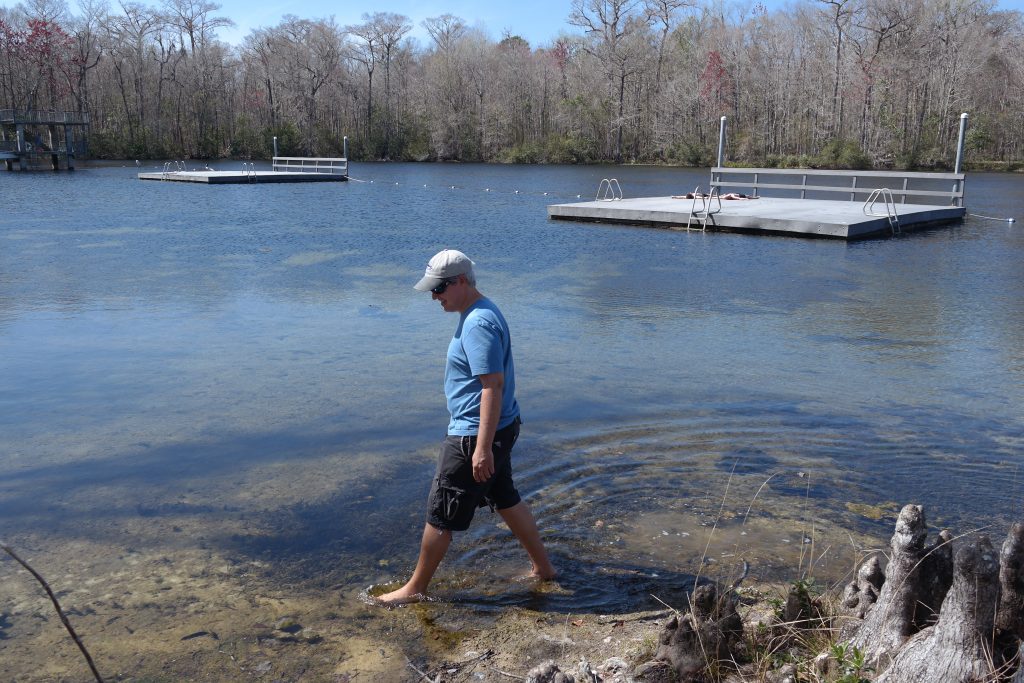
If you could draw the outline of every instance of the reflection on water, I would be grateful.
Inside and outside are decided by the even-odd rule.
[[[414,561],[436,445],[446,422],[441,385],[443,353],[455,320],[410,288],[429,256],[442,247],[464,248],[478,263],[482,289],[500,304],[512,324],[525,426],[515,457],[518,484],[536,513],[563,577],[553,589],[516,581],[525,559],[498,517],[482,510],[470,531],[458,537],[436,583],[439,602],[483,623],[509,605],[560,613],[627,611],[674,599],[700,578],[732,580],[745,560],[754,578],[842,577],[859,550],[885,540],[901,504],[922,501],[932,522],[965,531],[991,524],[997,537],[1022,506],[1017,474],[1024,442],[1024,346],[1024,233],[1011,225],[973,219],[953,228],[858,244],[549,222],[545,205],[589,195],[609,168],[392,165],[354,167],[361,183],[206,187],[136,181],[134,168],[96,167],[65,174],[3,174],[3,190],[20,199],[0,220],[0,533],[76,585],[87,628],[117,657],[116,628],[163,628],[181,618],[195,632],[302,607],[371,671],[382,662],[356,654],[358,638],[337,619],[416,641],[426,633],[353,605],[367,585],[404,578]],[[32,656],[50,647],[29,585],[0,600],[1,673],[18,676]],[[706,181],[704,173],[673,169],[615,168],[628,196],[668,194]],[[969,199],[992,215],[1024,215],[1022,179],[996,175],[972,178]],[[147,662],[173,656],[182,646],[173,633],[139,649]],[[190,577],[199,583],[188,596],[162,589]],[[17,578],[9,563],[0,563],[0,580]]]

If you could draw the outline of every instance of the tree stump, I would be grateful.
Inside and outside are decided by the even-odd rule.
[[[873,554],[862,563],[854,580],[845,588],[841,603],[844,612],[849,616],[859,619],[863,619],[870,608],[877,602],[885,577],[877,555]]]
[[[823,614],[821,601],[813,597],[808,583],[804,581],[797,581],[790,585],[782,612],[781,617],[784,627],[795,629],[814,629],[822,627],[826,620]]]
[[[949,530],[942,529],[935,543],[927,548],[919,570],[920,584],[918,608],[915,615],[915,625],[918,630],[935,623],[946,595],[952,584],[954,571],[953,536]]]
[[[921,563],[926,551],[924,546],[927,530],[923,509],[917,505],[907,505],[900,511],[890,545],[892,553],[877,601],[866,613],[863,622],[846,625],[842,637],[848,640],[850,645],[864,652],[866,661],[877,669],[887,664],[906,640],[916,632],[915,623],[916,608],[922,591],[919,580]]]
[[[664,626],[659,638],[659,644],[654,660],[668,663],[675,671],[679,681],[704,680],[710,662],[732,659],[732,647],[741,638],[743,630],[742,619],[736,609],[738,597],[731,589],[721,593],[716,584],[707,584],[696,587],[691,595],[689,612],[681,616],[675,616]]]
[[[526,676],[526,683],[575,683],[575,678],[570,674],[561,671],[559,667],[552,661],[548,660],[538,665],[529,671]]]
[[[1020,522],[1013,524],[1001,548],[999,581],[1001,590],[999,608],[996,619],[996,626],[1006,635],[1013,635],[1019,640],[1024,638],[1024,524]]]
[[[1020,666],[1020,664],[1024,659],[1024,641],[1018,645],[1017,651],[1014,655],[1018,664],[1018,669],[1008,683],[1024,683],[1024,666]]]
[[[983,536],[956,552],[953,583],[947,594],[936,624],[921,631],[907,642],[894,656],[892,663],[878,679],[877,683],[964,683],[992,679],[994,671],[1002,662],[993,661],[992,639],[999,599],[999,565],[996,553],[987,537]]]

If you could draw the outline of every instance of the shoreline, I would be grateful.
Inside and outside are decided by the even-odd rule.
[[[204,574],[160,576],[169,558],[157,554],[128,558],[142,575],[132,582],[121,575],[93,579],[89,588],[123,586],[123,595],[90,598],[81,586],[56,590],[67,613],[105,680],[171,680],[241,681],[268,676],[267,680],[418,680],[416,669],[442,674],[442,681],[508,680],[507,675],[524,677],[529,669],[546,660],[554,660],[565,669],[583,658],[596,667],[614,659],[636,664],[653,654],[662,623],[673,614],[670,608],[605,614],[546,612],[514,605],[485,614],[457,602],[423,602],[390,609],[364,604],[352,590],[319,598],[313,594],[300,595],[280,585],[263,585],[223,566],[214,581]],[[22,682],[88,679],[88,668],[38,588],[28,577],[3,576],[7,585],[19,585],[18,599],[10,612],[3,611],[0,676]],[[19,623],[30,614],[35,626],[25,633]]]
[[[523,676],[542,660],[554,659],[564,668],[584,657],[594,668],[616,658],[634,664],[655,651],[658,631],[674,609],[682,609],[694,572],[670,572],[640,563],[630,568],[610,557],[596,557],[588,564],[565,569],[591,573],[582,580],[532,584],[513,581],[512,566],[484,577],[459,560],[440,571],[436,587],[438,600],[389,609],[364,604],[365,568],[321,577],[318,565],[293,577],[272,561],[250,559],[192,544],[178,534],[179,544],[155,543],[148,547],[121,549],[104,540],[55,543],[47,537],[21,535],[7,539],[49,582],[104,678],[108,680],[272,680],[418,680],[410,662],[422,671],[442,672],[444,681],[511,680],[495,670]],[[88,669],[39,586],[13,562],[0,562],[0,581],[12,588],[0,603],[0,678],[20,681],[86,680]],[[723,518],[721,528],[707,527],[708,538],[694,539],[694,547],[709,546],[708,562],[697,572],[709,580],[731,581],[743,571],[729,556],[734,538]],[[751,576],[743,581],[744,594],[769,596],[757,603],[766,608],[786,595],[781,583],[762,580],[771,567],[752,557]],[[613,610],[587,604],[595,582],[605,582],[608,592],[623,591],[631,596]],[[395,578],[404,568],[382,564],[377,575]],[[601,533],[623,533],[611,524],[601,524]]]
[[[572,163],[539,161],[535,162],[504,161],[499,159],[482,160],[428,159],[350,159],[349,163],[358,164],[380,164],[469,165],[476,164],[492,166],[557,166],[643,168],[707,171],[710,165],[691,165],[658,161],[617,162],[611,159]],[[746,167],[788,169],[848,170],[910,172],[952,172],[952,167],[943,165],[927,166],[874,165],[867,168],[839,167],[816,165],[795,165],[779,164],[772,166],[765,159],[755,160],[729,160],[725,166],[741,168]],[[1024,174],[1024,161],[977,161],[963,163],[965,173],[989,173]],[[195,162],[244,162],[257,161],[269,163],[272,157],[263,158],[247,156],[231,157],[187,157],[183,160]],[[116,165],[119,161],[123,167],[136,160],[101,157],[91,157],[77,160],[83,164],[97,162],[107,165]],[[148,162],[167,161],[165,157],[138,157],[139,161]]]

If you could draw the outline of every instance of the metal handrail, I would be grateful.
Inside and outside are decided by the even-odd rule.
[[[337,174],[348,175],[348,160],[344,157],[327,158],[305,157],[280,157],[274,156],[272,160],[272,170],[276,172],[295,172]]]
[[[966,175],[962,171],[968,115],[965,111],[960,116],[960,121],[954,173],[874,171],[861,171],[746,168],[726,168],[724,151],[727,116],[722,116],[720,120],[719,141],[716,164],[711,170],[711,186],[753,187],[755,196],[760,188],[799,189],[803,200],[807,190],[826,192],[841,192],[850,194],[850,201],[855,201],[856,195],[871,191],[857,189],[857,177],[902,179],[903,190],[893,192],[902,195],[902,200],[905,204],[907,195],[932,196],[943,196],[948,198],[952,206],[963,207],[965,196],[965,185]],[[908,191],[908,182],[912,179],[953,180],[951,192]],[[806,185],[808,175],[853,176],[851,188],[827,186],[810,187]],[[802,175],[801,185],[758,184],[758,177],[762,175]],[[725,174],[745,174],[754,176],[754,183],[724,183],[721,178]]]
[[[693,192],[693,200],[686,227],[687,231],[691,229],[692,220],[696,219],[701,221],[701,232],[706,231],[706,226],[712,215],[721,212],[722,208],[721,199],[718,187],[714,185],[708,194],[702,193],[699,185]],[[712,209],[711,204],[713,200],[717,200],[717,209]],[[696,209],[697,200],[701,201],[701,209]]]
[[[895,201],[893,198],[893,193],[886,187],[875,189],[862,207],[863,213],[868,216],[877,217],[886,217],[889,222],[891,230],[893,235],[900,234],[901,230]],[[883,201],[885,205],[885,213],[880,213],[875,209],[875,205],[879,200]]]
[[[904,172],[896,171],[854,171],[844,170],[713,167],[711,186],[735,188],[752,188],[758,195],[764,189],[799,190],[801,198],[805,198],[807,192],[817,192],[847,194],[852,202],[858,197],[873,194],[875,187],[858,187],[859,179],[898,181],[902,189],[890,189],[891,194],[901,196],[901,201],[906,204],[908,196],[948,199],[955,206],[962,205],[965,194],[964,187],[965,173]],[[910,181],[954,181],[952,190],[928,190],[910,188]],[[823,178],[850,179],[849,185],[808,184],[808,178]],[[753,176],[753,181],[724,179],[723,176],[733,178],[740,176]],[[762,176],[777,176],[775,182],[763,182]],[[786,182],[786,176],[800,176],[799,182]]]
[[[614,178],[604,178],[599,185],[595,201],[618,201],[623,198],[623,194],[621,186],[618,180]]]
[[[161,173],[162,179],[166,179],[169,174],[176,173],[182,173],[188,170],[187,169],[184,161],[173,160],[165,162]]]

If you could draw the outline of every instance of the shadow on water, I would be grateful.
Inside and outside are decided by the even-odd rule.
[[[595,588],[574,587],[584,604],[596,606],[620,593],[596,585],[606,577],[593,567],[620,566],[650,574],[677,571],[675,555],[692,561],[692,545],[673,547],[667,541],[700,533],[726,507],[723,530],[744,520],[791,518],[809,500],[837,523],[884,539],[892,532],[889,518],[868,519],[845,507],[849,503],[881,506],[891,514],[906,502],[927,502],[930,522],[955,524],[970,513],[941,482],[969,475],[990,509],[1011,516],[1015,501],[1000,496],[994,482],[1017,477],[1015,456],[1024,436],[995,421],[979,420],[951,412],[906,411],[885,430],[869,423],[765,401],[751,401],[742,405],[706,404],[698,412],[653,414],[641,421],[596,424],[552,438],[525,437],[516,450],[517,483],[543,526],[556,556],[569,565],[594,558],[574,572],[595,581]],[[83,537],[123,542],[122,525],[132,522],[155,529],[189,521],[207,544],[266,564],[268,573],[282,580],[307,582],[313,587],[391,580],[412,567],[423,522],[423,507],[433,467],[433,455],[412,456],[430,443],[359,428],[329,431],[299,428],[275,433],[241,434],[116,454],[83,462],[36,466],[7,472],[0,486],[0,518],[6,527],[58,537]],[[457,572],[494,562],[498,576],[522,570],[523,555],[507,530],[482,510],[471,529],[455,543],[445,566]],[[850,470],[848,465],[868,456],[876,466],[869,471]],[[629,558],[639,550],[651,560],[648,571]],[[306,488],[313,478],[328,482],[317,491]],[[131,544],[148,543],[144,530]]]
[[[561,573],[557,582],[537,582],[522,577],[527,565],[525,554],[509,532],[481,511],[474,530],[457,535],[430,593],[437,600],[487,611],[517,606],[539,611],[608,613],[656,607],[652,594],[674,605],[693,587],[696,577],[691,573],[623,560],[589,542],[584,531],[563,526],[549,538],[552,560]],[[223,541],[230,554],[258,559],[274,581],[289,584],[298,583],[317,590],[349,588],[369,582],[399,582],[406,579],[414,564],[422,523],[421,503],[411,516],[370,501],[355,500],[345,493],[315,504],[302,504],[262,516],[260,534],[236,535]],[[384,477],[374,483],[375,499],[385,501],[407,489],[409,484]]]
[[[197,524],[214,526],[218,520],[243,518],[257,525],[265,514],[272,520],[283,500],[303,498],[301,473],[309,477],[333,475],[342,482],[372,462],[373,476],[363,476],[348,492],[385,489],[399,481],[407,488],[412,477],[426,478],[419,463],[411,466],[402,456],[372,459],[374,453],[413,454],[416,448],[402,435],[386,435],[367,427],[328,431],[320,427],[298,426],[288,430],[258,433],[230,433],[197,440],[154,447],[139,444],[133,449],[80,460],[9,469],[0,481],[0,522],[8,529],[61,537],[118,538],[117,524],[137,520],[193,519]],[[325,508],[337,513],[339,509],[352,510],[356,518],[361,499],[344,495]],[[296,507],[300,512],[314,506],[300,503]],[[408,494],[395,499],[407,505]]]
[[[1016,476],[1015,458],[1024,436],[1001,423],[947,411],[900,409],[885,426],[765,396],[740,403],[704,401],[686,412],[659,410],[633,420],[577,422],[574,430],[550,431],[538,423],[520,442],[515,453],[517,484],[539,520],[561,579],[550,589],[515,580],[526,568],[526,557],[498,516],[481,509],[468,533],[458,534],[431,592],[443,602],[483,615],[513,605],[542,612],[609,613],[658,607],[658,599],[678,607],[700,571],[714,580],[733,581],[742,557],[763,580],[791,580],[811,505],[817,518],[884,540],[891,534],[892,517],[903,503],[926,502],[932,527],[969,518],[971,509],[956,505],[955,492],[941,483],[968,476],[991,511],[1012,513],[1013,501],[1001,498],[996,483]],[[86,461],[11,470],[0,484],[0,522],[52,538],[83,538],[157,549],[183,544],[213,549],[255,569],[269,582],[319,593],[405,579],[415,563],[433,462],[429,442],[357,426],[332,430],[317,423],[277,432],[224,434],[214,438],[114,454]],[[851,470],[848,465],[866,457],[876,466]],[[870,505],[879,510],[874,518],[859,513]],[[713,535],[718,546],[704,556]],[[176,541],[167,534],[185,528]]]
[[[1004,477],[1012,442],[993,434],[989,446],[1004,455],[965,462],[966,453],[948,451],[947,421],[962,421],[963,417],[918,418],[910,431],[883,433],[863,425],[836,423],[823,415],[769,410],[761,403],[734,413],[720,405],[705,415],[654,419],[637,424],[602,425],[555,443],[528,437],[517,446],[517,481],[543,527],[553,560],[563,574],[557,590],[540,592],[513,579],[526,568],[523,552],[497,517],[482,509],[468,532],[458,535],[438,576],[433,594],[447,602],[470,605],[481,611],[515,604],[540,610],[610,612],[649,604],[652,593],[669,603],[691,588],[706,540],[717,533],[722,539],[706,575],[728,582],[741,556],[750,560],[763,579],[791,579],[797,563],[785,560],[799,552],[802,528],[813,528],[806,501],[814,500],[815,517],[883,540],[891,534],[893,517],[903,503],[925,501],[934,483],[968,466],[974,479]],[[280,507],[259,514],[260,533],[236,535],[221,541],[231,553],[260,560],[274,579],[323,589],[403,580],[414,564],[431,466],[425,463],[414,473],[379,472],[363,479],[359,496],[346,490],[316,501]],[[893,471],[888,477],[853,479],[845,464],[867,452]],[[956,520],[960,510],[934,510],[929,519],[933,525]],[[778,422],[787,422],[792,441],[778,443]],[[930,453],[933,457],[906,462],[907,452]],[[945,458],[939,458],[938,443],[945,443]],[[779,556],[782,541],[793,544]]]

